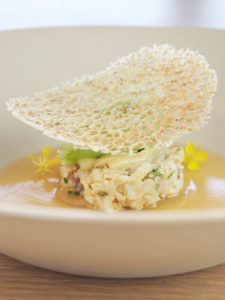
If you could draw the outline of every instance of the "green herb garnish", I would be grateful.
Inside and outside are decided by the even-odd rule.
[[[170,179],[173,175],[175,171],[173,171],[168,175],[167,179]]]
[[[100,195],[103,197],[108,195],[109,194],[105,192],[101,192]]]
[[[149,174],[149,178],[153,178],[154,179],[157,177],[162,177],[163,175],[159,170],[158,168],[154,168]]]
[[[146,148],[141,148],[136,151],[138,153],[144,150]]]
[[[139,152],[143,150],[144,150],[144,149],[143,145],[138,145],[134,147],[133,148],[134,153],[135,152]]]
[[[71,190],[67,191],[68,194],[73,195],[80,195],[80,192],[78,191],[74,191]]]
[[[63,179],[65,184],[69,183],[68,182],[68,180],[65,176]]]
[[[159,170],[158,168],[155,168],[147,174],[143,179],[142,177],[142,181],[144,181],[148,179],[155,179],[157,177],[161,177],[159,178],[163,177],[163,175]]]

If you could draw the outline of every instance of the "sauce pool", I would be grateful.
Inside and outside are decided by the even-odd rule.
[[[84,208],[85,206],[83,199],[79,196],[68,195],[68,202],[70,197],[76,197],[77,201],[77,206],[62,201],[59,191],[59,180],[60,176],[59,169],[59,165],[52,168],[51,172],[47,173],[41,178],[35,172],[36,168],[31,161],[31,160],[25,157],[18,160],[10,164],[1,170],[0,171],[0,202],[5,202],[13,204],[20,204],[42,206],[67,207],[73,208],[80,207]],[[184,187],[177,197],[165,199],[159,202],[157,207],[151,210],[167,210],[216,208],[225,207],[225,159],[219,156],[209,153],[209,157],[203,166],[202,165],[198,171],[189,171],[185,166],[184,173]]]

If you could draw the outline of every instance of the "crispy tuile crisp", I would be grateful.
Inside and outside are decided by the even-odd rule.
[[[16,117],[22,121],[42,131],[46,135],[62,141],[72,143],[75,148],[80,147],[115,154],[122,151],[131,151],[137,148],[157,145],[163,147],[169,146],[179,137],[203,126],[208,118],[212,105],[212,99],[215,93],[217,84],[216,72],[210,69],[204,57],[191,50],[178,50],[168,45],[155,46],[151,48],[143,48],[138,51],[118,60],[102,71],[92,76],[88,76],[66,83],[59,87],[37,93],[30,97],[13,98],[8,101],[8,110]]]

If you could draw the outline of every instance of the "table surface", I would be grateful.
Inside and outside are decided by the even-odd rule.
[[[167,300],[215,300],[225,300],[225,264],[201,271],[179,275],[159,278],[139,279],[103,279],[82,277],[54,272],[45,270],[22,263],[0,254],[0,299],[9,300],[55,299],[83,299],[81,300],[89,299],[100,300],[121,299],[138,300],[142,299]]]
[[[191,299],[218,300],[225,299],[225,265],[219,266],[198,272],[168,277],[148,279],[135,279],[129,280],[88,278],[52,272],[21,263],[6,256],[0,254],[0,299],[10,300],[31,299],[105,299],[153,299],[182,300]],[[32,0],[28,1],[8,0],[0,0],[0,30],[4,30],[34,27],[76,25],[123,25],[146,26],[194,26],[225,29],[225,0],[220,0],[122,0],[107,1],[103,0],[69,0],[65,1],[57,0]]]

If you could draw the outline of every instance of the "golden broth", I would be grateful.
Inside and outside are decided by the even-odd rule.
[[[10,164],[0,171],[0,201],[3,202],[45,206],[69,207],[74,208],[71,204],[68,204],[60,200],[59,185],[59,179],[60,175],[58,166],[54,167],[51,172],[47,173],[41,178],[35,172],[36,168],[28,158],[22,158]],[[154,210],[161,210],[194,209],[217,207],[225,207],[225,159],[213,154],[209,154],[209,157],[205,163],[198,171],[194,172],[184,169],[184,187],[177,197],[164,200],[158,203],[158,207],[154,208]],[[72,197],[76,197],[77,201],[77,207],[85,207],[82,197],[78,196],[68,195],[68,198]]]

